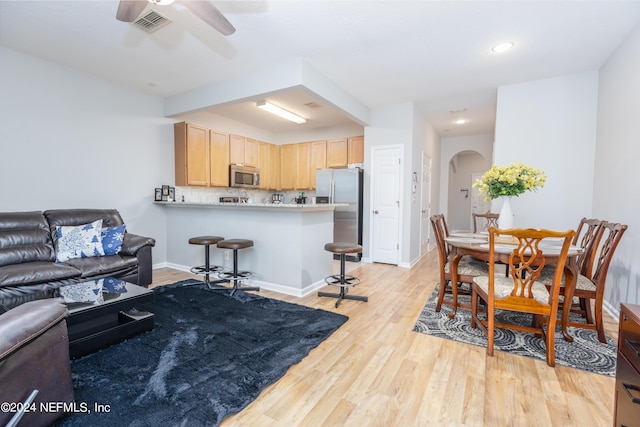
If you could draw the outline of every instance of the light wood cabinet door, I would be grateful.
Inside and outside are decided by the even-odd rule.
[[[280,189],[280,182],[281,178],[280,173],[280,147],[273,144],[269,144],[269,166],[271,178],[271,189]]]
[[[348,164],[358,164],[364,162],[364,136],[357,136],[348,138]]]
[[[226,133],[214,130],[210,130],[210,186],[217,187],[228,187],[229,183],[229,135]]]
[[[230,164],[244,164],[245,160],[245,138],[241,136],[231,134],[229,137],[229,160]]]
[[[275,188],[273,181],[274,181],[272,173],[270,154],[270,144],[265,142],[259,141],[259,148],[258,167],[260,171],[260,189],[271,189]]]
[[[310,143],[310,156],[309,179],[309,189],[315,189],[316,185],[316,169],[323,169],[327,167],[327,156],[326,141],[315,141]]]
[[[342,168],[347,167],[348,159],[348,143],[346,138],[341,139],[329,140],[327,142],[327,168]]]
[[[209,129],[199,126],[183,122],[174,124],[174,146],[175,168],[175,185],[180,186],[209,186]]]
[[[297,156],[297,151],[296,144],[288,144],[280,146],[280,175],[281,179],[280,186],[281,190],[293,190],[296,186],[296,176],[297,170],[296,166]]]
[[[248,138],[245,138],[244,145],[244,165],[255,167],[258,167],[259,163],[259,144],[257,140]]]
[[[310,143],[306,142],[296,144],[296,187],[294,188],[301,190],[310,188]]]

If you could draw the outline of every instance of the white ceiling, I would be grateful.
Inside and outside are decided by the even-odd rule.
[[[348,1],[309,0],[287,1],[212,1],[237,30],[232,36],[224,37],[201,21],[178,2],[168,6],[152,7],[174,22],[152,34],[146,34],[132,25],[115,20],[118,1],[1,1],[0,6],[0,45],[90,73],[137,90],[164,97],[178,94],[214,83],[222,83],[240,74],[247,74],[292,58],[302,58],[330,80],[369,108],[413,101],[442,137],[493,132],[497,86],[598,69],[640,20],[640,1],[374,1],[370,0]],[[349,120],[328,105],[312,111],[303,105],[308,102],[323,102],[302,89],[269,97],[276,103],[309,118],[307,125],[291,125],[256,110],[253,99],[212,108],[214,113],[273,132],[284,132],[294,129],[332,126]],[[514,41],[517,45],[509,54],[491,54],[491,45],[504,40]],[[456,126],[451,123],[459,116],[469,118],[468,124]]]

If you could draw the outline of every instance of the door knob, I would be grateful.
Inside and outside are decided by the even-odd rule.
[[[378,210],[374,210],[373,212],[374,214],[378,214],[380,212]]]

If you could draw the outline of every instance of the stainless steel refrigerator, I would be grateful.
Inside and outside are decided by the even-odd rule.
[[[347,206],[336,207],[334,211],[334,230],[333,241],[355,243],[362,245],[363,170],[359,168],[346,168],[344,169],[320,169],[316,171],[316,203],[325,203],[346,204]],[[348,256],[347,259],[354,261],[361,261],[362,252],[354,256]]]

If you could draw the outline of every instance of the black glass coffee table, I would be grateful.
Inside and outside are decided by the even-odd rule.
[[[153,310],[153,291],[134,284],[111,278],[107,278],[70,285],[60,288],[60,293],[65,299],[69,312],[67,319],[71,358],[74,359],[112,345],[144,332],[152,330],[154,326],[154,314],[148,310]],[[83,294],[89,297],[78,297]]]

